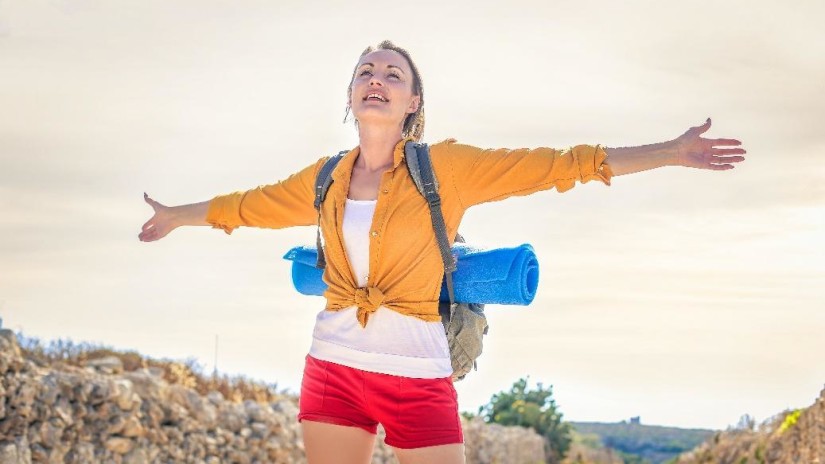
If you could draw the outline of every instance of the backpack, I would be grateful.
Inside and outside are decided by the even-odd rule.
[[[455,302],[452,278],[452,273],[456,268],[456,261],[452,254],[449,244],[438,192],[438,184],[433,171],[427,144],[408,141],[404,148],[407,167],[418,190],[428,203],[433,226],[444,265],[446,285],[449,295],[450,302],[439,302],[439,309],[448,342],[453,372],[451,377],[453,381],[460,381],[472,370],[477,370],[477,359],[482,351],[482,340],[489,330],[484,311],[484,304],[478,303]],[[317,244],[317,268],[324,268],[326,264],[322,247],[320,229],[321,205],[332,182],[332,172],[347,150],[328,158],[316,177],[314,206],[318,213]],[[464,238],[457,234],[456,241],[464,243]]]

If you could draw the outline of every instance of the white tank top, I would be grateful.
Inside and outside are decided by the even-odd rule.
[[[366,327],[361,327],[356,318],[357,307],[353,306],[339,311],[322,311],[318,313],[309,354],[316,358],[368,371],[415,378],[436,378],[449,377],[452,373],[448,344],[442,322],[428,322],[381,306],[370,316]],[[375,208],[376,200],[356,200],[346,199],[343,223],[344,247],[359,287],[366,287],[369,270],[369,233]]]

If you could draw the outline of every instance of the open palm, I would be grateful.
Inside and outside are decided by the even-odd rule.
[[[711,121],[709,117],[703,125],[693,127],[674,140],[677,147],[677,165],[702,169],[721,170],[734,169],[733,163],[740,162],[745,160],[744,156],[732,156],[747,153],[744,148],[720,148],[716,146],[736,146],[741,145],[741,141],[735,139],[721,138],[714,139],[702,138],[701,135],[711,127]]]
[[[152,199],[144,192],[144,199],[154,210],[154,214],[142,227],[139,236],[139,240],[146,242],[156,241],[164,237],[177,226],[174,222],[170,207],[168,207]]]

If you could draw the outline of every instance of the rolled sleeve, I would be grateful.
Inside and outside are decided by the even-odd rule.
[[[313,225],[317,219],[317,214],[314,208],[314,185],[316,174],[326,158],[322,158],[317,162],[274,184],[262,185],[246,191],[239,191],[214,197],[210,202],[207,211],[206,220],[212,227],[222,229],[229,235],[238,227],[243,226],[275,229],[303,225]]]
[[[450,162],[458,196],[462,204],[466,207],[481,203],[500,200],[513,196],[521,196],[555,187],[559,194],[572,189],[577,181],[583,183],[596,179],[609,186],[613,174],[607,161],[607,154],[601,144],[593,145],[582,144],[563,149],[548,148],[548,147],[509,149],[486,149],[459,143],[450,143],[446,155]]]

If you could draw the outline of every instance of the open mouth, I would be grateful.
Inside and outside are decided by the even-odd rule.
[[[389,100],[382,95],[377,93],[369,93],[364,99],[364,101],[373,101],[388,102]]]

